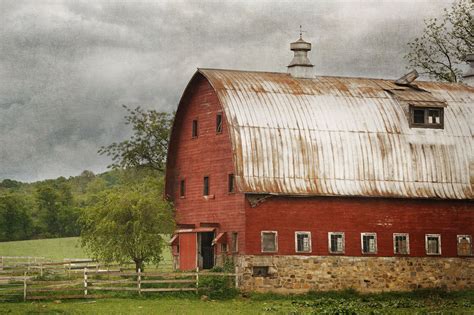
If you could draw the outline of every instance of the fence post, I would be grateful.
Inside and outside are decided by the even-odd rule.
[[[199,284],[199,267],[196,267],[196,292],[198,292]]]
[[[235,266],[235,271],[234,269],[235,275],[235,288],[238,289],[239,287],[239,279],[238,268],[239,267]]]
[[[140,296],[141,294],[141,268],[138,268],[138,273],[137,280],[138,292]]]
[[[26,277],[27,273],[25,271],[24,273],[24,277],[23,281],[24,283],[23,298],[25,302],[27,298],[27,275]]]
[[[84,268],[84,296],[87,296],[88,292],[87,288],[88,284],[87,268],[88,267]]]

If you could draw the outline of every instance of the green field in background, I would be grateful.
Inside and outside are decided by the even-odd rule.
[[[15,241],[9,242],[0,242],[0,256],[27,256],[42,257],[54,260],[62,260],[66,258],[87,258],[89,257],[85,251],[81,247],[79,237],[70,237],[68,238],[42,239],[38,240]],[[168,246],[163,249],[163,260],[167,262],[171,261],[171,255]]]

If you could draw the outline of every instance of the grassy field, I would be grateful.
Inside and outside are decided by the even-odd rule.
[[[88,258],[88,256],[82,248],[78,237],[72,237],[68,238],[63,238],[47,239],[6,242],[0,242],[0,256],[26,256],[43,257],[55,260],[62,260],[65,258]],[[163,252],[163,257],[165,261],[171,261],[171,255],[168,246]]]
[[[0,304],[0,314],[133,314],[474,314],[474,291],[454,293],[430,294],[423,296],[405,293],[399,294],[384,294],[363,296],[355,294],[351,295],[340,293],[286,297],[267,295],[260,295],[223,301],[202,301],[196,297],[188,296],[176,297],[163,295],[153,298],[132,298],[128,299],[114,298],[99,300],[87,300],[23,303],[6,303]]]
[[[28,256],[43,257],[57,260],[61,260],[65,258],[87,258],[86,254],[80,246],[79,237],[71,237],[69,238],[43,239],[37,240],[16,241],[10,242],[0,242],[0,256]]]

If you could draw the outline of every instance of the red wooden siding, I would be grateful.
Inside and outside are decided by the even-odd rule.
[[[179,254],[180,270],[192,270],[196,269],[197,263],[197,233],[181,233],[179,237],[179,249],[180,247]]]
[[[228,174],[233,173],[232,149],[224,115],[222,133],[216,133],[216,114],[223,111],[216,94],[206,79],[197,74],[191,81],[185,92],[177,113],[176,120],[172,136],[168,160],[166,193],[174,202],[176,209],[176,219],[178,224],[193,224],[197,227],[202,223],[219,223],[218,232],[230,232],[235,231],[239,233],[239,249],[244,251],[244,195],[240,193],[228,193]],[[203,198],[203,176],[209,176],[210,198]],[[198,138],[192,138],[192,121],[198,119]],[[179,197],[180,179],[185,179],[185,197]],[[221,246],[216,246],[218,252]]]
[[[312,238],[312,255],[330,255],[328,249],[328,232],[345,232],[345,256],[362,256],[361,251],[360,232],[377,232],[377,238],[378,256],[394,256],[393,249],[393,233],[409,233],[410,251],[410,256],[425,256],[425,234],[441,234],[442,256],[457,256],[457,245],[456,235],[461,234],[474,235],[474,210],[472,201],[424,200],[376,198],[358,198],[324,197],[305,198],[273,197],[253,209],[246,202],[246,254],[261,254],[260,232],[266,230],[278,231],[278,255],[296,255],[294,231],[310,231]]]

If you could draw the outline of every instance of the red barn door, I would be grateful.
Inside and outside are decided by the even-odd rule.
[[[197,263],[197,233],[180,233],[179,238],[179,270],[192,270],[196,269]]]

